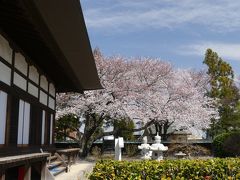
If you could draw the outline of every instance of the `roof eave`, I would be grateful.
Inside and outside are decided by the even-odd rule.
[[[79,2],[75,0],[62,1],[56,0],[43,0],[39,1],[35,0],[23,0],[32,15],[33,21],[38,29],[43,38],[47,44],[49,48],[53,51],[56,56],[58,61],[61,65],[66,73],[74,84],[74,88],[67,89],[67,91],[83,92],[85,90],[89,90],[102,89],[102,87],[98,76],[96,67],[92,52],[90,43],[87,31],[82,12],[81,7]],[[58,91],[61,92],[66,91],[64,87]],[[67,12],[69,13],[62,13]]]

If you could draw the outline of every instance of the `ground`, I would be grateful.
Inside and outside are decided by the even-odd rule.
[[[87,179],[86,177],[88,173],[90,173],[95,164],[95,161],[87,160],[87,159],[85,160],[78,160],[75,164],[70,167],[70,172],[66,173],[63,173],[55,177],[57,178],[54,179],[59,180],[82,180]]]

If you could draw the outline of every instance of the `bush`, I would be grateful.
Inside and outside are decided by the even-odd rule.
[[[240,132],[230,132],[228,133],[224,133],[219,135],[215,137],[213,141],[214,155],[218,157],[231,157],[240,156],[240,140],[239,142],[240,136]]]
[[[199,179],[217,179],[221,180],[226,179],[240,179],[240,158],[233,158],[223,159],[215,158],[217,159],[199,160],[165,160],[160,162],[156,161],[124,161],[102,160],[98,161],[91,174],[89,178],[91,180],[120,180],[124,179],[149,180],[176,180]]]
[[[167,156],[174,156],[174,154],[180,151],[183,151],[181,152],[188,154],[186,155],[197,156],[209,156],[211,155],[211,151],[208,149],[199,145],[185,144],[171,144],[169,147],[168,151],[166,153]]]
[[[213,143],[214,155],[218,157],[224,157],[228,154],[224,151],[223,146],[224,142],[230,135],[230,133],[223,133],[219,135],[214,138]]]
[[[139,150],[138,149],[137,145],[131,144],[125,144],[125,148],[126,154],[130,157],[137,155]]]
[[[92,149],[91,154],[95,157],[100,157],[102,153],[101,150],[102,149],[97,146],[94,146]]]
[[[223,145],[223,149],[227,152],[229,156],[233,157],[238,156],[240,156],[240,133],[232,133],[231,136],[228,137],[225,141]]]

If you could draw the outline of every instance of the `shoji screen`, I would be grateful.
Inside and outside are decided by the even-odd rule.
[[[0,144],[5,144],[5,135],[6,123],[6,119],[7,103],[7,93],[6,93],[2,91],[0,91]]]
[[[19,104],[19,108],[18,125],[18,141],[17,139],[18,144],[29,144],[29,136],[30,114],[30,104],[22,100],[20,100]]]
[[[42,132],[41,136],[42,134],[41,139],[41,143],[42,145],[45,144],[45,123],[46,117],[46,113],[43,109],[42,114]]]

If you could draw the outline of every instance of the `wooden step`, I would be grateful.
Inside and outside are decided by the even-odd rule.
[[[56,167],[52,169],[49,170],[53,176],[56,176],[61,173],[65,171],[66,171],[67,168],[62,166],[57,166],[59,167]]]
[[[51,162],[51,163],[47,165],[48,169],[52,169],[59,166],[63,164],[63,162],[61,161],[53,161],[55,162]]]

